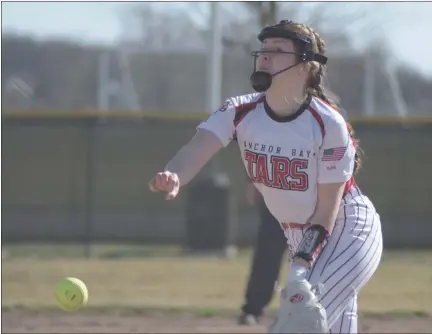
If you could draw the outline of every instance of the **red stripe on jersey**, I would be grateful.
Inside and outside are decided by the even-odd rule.
[[[329,103],[321,98],[315,97],[321,102],[329,107],[334,111],[338,113],[339,113],[339,111],[337,107]],[[352,129],[351,124],[346,121],[346,125],[349,131],[349,133]],[[357,148],[357,144],[355,139],[350,135],[351,138],[353,143],[354,147]],[[319,115],[314,108],[315,114],[316,113]],[[309,107],[313,109],[313,107]],[[322,118],[321,121],[322,123]]]
[[[255,109],[258,104],[264,101],[265,97],[261,96],[257,101],[241,104],[236,107],[236,115],[234,119],[234,124],[236,128],[242,119],[251,111]]]
[[[311,106],[309,105],[308,109],[312,114],[315,119],[316,119],[320,126],[322,134],[322,138],[324,139],[325,134],[325,130],[323,121],[321,117],[317,111]],[[354,175],[345,183],[345,186],[344,193],[346,193],[350,191],[353,186],[356,186],[356,183]],[[318,99],[322,102],[331,108],[334,112],[339,112],[337,108],[334,106],[328,103],[322,99]],[[357,143],[355,139],[350,135],[351,140],[355,149],[357,149]],[[346,122],[346,127],[350,133],[352,128],[350,123]]]
[[[347,181],[346,181],[344,190],[344,194],[350,191],[352,187],[357,185],[355,179],[355,177],[353,176]]]
[[[321,98],[318,98],[321,102],[325,104],[332,109],[333,109],[333,111],[339,112],[336,106],[329,103]]]
[[[251,111],[255,109],[258,104],[264,101],[265,97],[263,94],[258,100],[252,102],[241,104],[236,107],[236,114],[234,118],[234,126],[236,129],[238,125],[245,116]],[[236,141],[236,133],[234,133],[234,138]]]
[[[322,136],[322,139],[324,139],[325,135],[325,130],[324,123],[321,117],[317,111],[311,106],[309,104],[308,109],[312,115],[318,123],[320,127]]]
[[[345,193],[349,192],[350,191],[352,187],[357,185],[356,182],[354,174],[346,183],[345,186]],[[350,134],[350,137],[355,150],[357,150],[357,146],[358,147],[356,139]],[[351,124],[347,122],[347,128],[349,133],[351,133],[352,129],[352,128]],[[355,161],[354,169],[356,170],[357,168],[357,164]]]

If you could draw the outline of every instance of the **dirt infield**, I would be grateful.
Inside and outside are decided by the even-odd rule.
[[[190,315],[168,314],[170,315],[156,314],[141,316],[116,316],[104,314],[72,314],[50,313],[32,314],[27,312],[14,310],[2,312],[2,333],[9,333],[264,333],[269,319],[265,319],[262,326],[252,327],[236,326],[234,318],[226,317],[201,317]],[[383,316],[381,317],[362,317],[360,331],[364,333],[432,333],[432,317],[409,317]]]

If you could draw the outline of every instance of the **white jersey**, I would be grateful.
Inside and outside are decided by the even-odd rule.
[[[347,125],[341,114],[320,99],[312,97],[293,115],[282,117],[275,115],[264,99],[264,94],[255,93],[231,98],[220,108],[198,127],[213,132],[226,147],[233,138],[237,140],[246,170],[250,178],[262,195],[269,210],[281,224],[305,224],[314,212],[317,200],[317,183],[352,182],[354,166],[355,147],[347,129]]]
[[[265,102],[264,94],[251,94],[231,98],[207,120],[198,127],[214,132],[226,147],[232,139],[237,139],[247,173],[262,194],[269,210],[280,223],[287,240],[288,258],[292,257],[303,237],[303,229],[315,210],[317,199],[317,184],[322,183],[345,182],[345,191],[334,227],[328,242],[309,271],[307,279],[313,284],[323,283],[326,291],[321,297],[321,303],[326,310],[331,333],[357,333],[357,295],[376,270],[380,261],[382,252],[382,239],[380,218],[370,200],[363,194],[354,182],[353,172],[355,164],[355,143],[349,134],[347,124],[341,114],[318,98],[312,97],[293,115],[286,117],[277,117]]]

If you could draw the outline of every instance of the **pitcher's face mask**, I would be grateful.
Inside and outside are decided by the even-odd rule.
[[[254,57],[254,70],[250,77],[250,81],[254,90],[258,92],[263,92],[269,89],[272,83],[272,78],[279,74],[284,72],[304,62],[312,61],[316,61],[324,65],[327,63],[327,57],[321,54],[313,52],[312,47],[312,42],[310,38],[304,35],[289,31],[283,28],[283,26],[292,22],[290,21],[284,20],[275,25],[266,27],[259,33],[258,38],[261,42],[268,38],[281,38],[291,40],[297,45],[300,45],[299,53],[294,52],[274,51],[265,50],[252,52],[252,56]],[[295,54],[299,60],[292,65],[277,72],[272,74],[261,70],[257,70],[257,60],[259,56],[266,55],[271,54]]]

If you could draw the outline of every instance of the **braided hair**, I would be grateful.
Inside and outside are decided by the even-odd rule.
[[[312,60],[308,65],[309,69],[309,75],[306,82],[305,90],[307,94],[317,97],[334,108],[339,111],[338,105],[329,97],[324,86],[324,79],[326,66]],[[308,36],[312,42],[312,50],[317,53],[324,54],[326,50],[325,43],[318,33],[308,26],[290,21],[284,25],[284,29],[288,30]],[[362,151],[359,145],[359,140],[355,138],[355,133],[351,125],[347,121],[347,128],[356,148],[354,171],[355,173],[361,166],[361,155]],[[301,45],[294,41],[295,48],[300,52]]]

